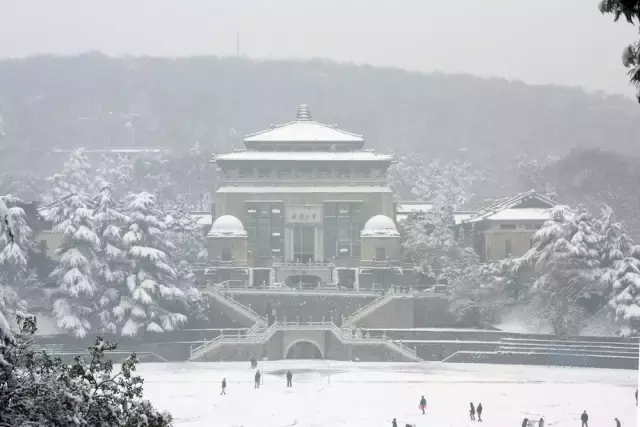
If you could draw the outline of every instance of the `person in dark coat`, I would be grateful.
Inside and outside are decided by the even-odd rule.
[[[541,417],[538,423],[538,427],[544,427],[544,419],[542,418]]]
[[[530,421],[526,418],[524,418],[523,423],[522,421],[521,427],[527,427],[529,422]]]
[[[582,427],[588,427],[588,420],[589,418],[587,412],[585,411],[587,410],[583,411],[582,416],[581,414]]]
[[[223,378],[222,383],[222,389],[220,395],[226,395],[226,388],[227,384],[226,382],[226,378]]]
[[[393,418],[392,425],[392,427],[398,427],[397,425],[396,418]]]
[[[420,407],[422,411],[423,414],[425,414],[425,410],[427,403],[425,398],[423,394],[420,401]]]
[[[621,427],[621,422],[616,418],[615,417],[616,427]]]
[[[287,382],[287,386],[288,388],[292,387],[292,372],[289,370],[286,375]]]
[[[255,384],[254,383],[254,388],[258,389],[260,385],[261,374],[259,370],[257,370],[254,378]]]
[[[483,409],[482,405],[483,404],[479,403],[476,410],[477,412],[478,417],[477,421],[480,422],[482,422],[482,418],[481,417]]]
[[[470,411],[469,409],[470,420],[475,421],[475,415],[476,411],[474,406],[472,402],[470,402]]]

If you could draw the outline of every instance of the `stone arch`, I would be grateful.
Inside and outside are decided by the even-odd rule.
[[[285,359],[324,359],[324,353],[321,345],[313,339],[303,338],[304,339],[299,339],[292,342],[287,346],[284,353]]]

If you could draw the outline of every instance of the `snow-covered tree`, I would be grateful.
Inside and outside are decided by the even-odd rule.
[[[102,188],[105,183],[109,183],[112,187],[111,193],[118,195],[123,195],[128,193],[132,184],[133,164],[128,158],[122,155],[119,155],[115,157],[103,155],[99,166],[96,172],[98,185]]]
[[[437,279],[440,274],[445,271],[451,272],[470,264],[477,264],[478,260],[474,251],[470,248],[466,247],[456,239],[453,228],[453,212],[445,206],[436,205],[428,212],[409,218],[402,224],[403,246],[406,258],[410,261],[422,267],[423,274],[429,271],[434,273]]]
[[[52,187],[52,199],[57,200],[71,194],[78,194],[83,193],[92,194],[94,189],[93,176],[93,170],[90,164],[83,148],[78,148],[72,152],[69,158],[65,163],[61,173],[55,174],[48,179]]]
[[[615,21],[618,21],[620,17],[624,17],[627,22],[634,25],[640,25],[640,3],[636,0],[601,0],[599,6],[601,13],[613,14]],[[623,50],[622,59],[623,65],[631,70],[629,72],[631,83],[635,85],[638,89],[638,100],[640,103],[640,40],[629,45]]]
[[[95,231],[96,227],[94,219],[94,207],[91,199],[85,194],[80,193],[68,196],[60,200],[58,205],[51,213],[55,225],[53,231],[62,235],[62,240],[57,252],[60,257],[59,263],[51,274],[51,278],[55,280],[57,285],[54,313],[59,327],[70,332],[79,337],[84,337],[92,329],[91,318],[95,312],[95,301],[99,288],[96,278],[99,266],[98,253],[100,249],[100,240]]]
[[[111,426],[170,427],[173,419],[170,414],[156,410],[143,396],[142,378],[135,375],[136,366],[139,362],[135,354],[128,356],[116,370],[107,355],[118,347],[99,338],[88,348],[89,358],[77,357],[71,365],[58,358],[54,358],[34,346],[34,335],[37,329],[35,319],[31,317],[19,320],[21,328],[10,346],[0,346],[0,425],[8,427],[39,426]]]
[[[616,318],[621,324],[620,333],[624,336],[638,336],[640,333],[640,246],[633,246],[629,251],[627,256],[615,262],[611,273],[612,287],[613,295],[609,304],[615,309]]]
[[[534,267],[537,277],[533,291],[534,297],[542,317],[550,321],[556,333],[560,335],[574,334],[579,331],[584,317],[584,308],[579,305],[580,298],[589,298],[591,293],[602,291],[601,279],[602,271],[600,267],[602,242],[601,223],[585,210],[572,211],[562,206],[557,206],[551,210],[550,218],[541,229],[536,232],[533,239],[534,246],[523,258],[516,261],[516,269],[528,264]]]
[[[117,303],[121,292],[125,287],[129,264],[126,258],[127,254],[122,237],[124,227],[128,219],[121,211],[121,206],[113,199],[112,186],[109,182],[103,182],[99,193],[94,199],[95,210],[93,215],[96,226],[96,232],[100,239],[99,261],[97,272],[97,278],[99,286],[99,297],[97,301],[97,317],[99,321],[98,330],[102,333],[116,334],[117,330],[117,320],[113,314],[112,310]]]
[[[470,163],[457,161],[446,163],[439,159],[435,159],[428,163],[424,163],[418,156],[409,158],[405,157],[400,158],[388,169],[388,182],[396,197],[402,199],[415,199],[429,201],[439,206],[445,206],[452,210],[460,209],[469,202],[472,195],[469,190],[470,186],[477,179],[471,168]]]
[[[143,331],[150,332],[161,332],[173,330],[186,322],[186,316],[174,310],[185,303],[185,294],[176,285],[176,272],[171,260],[170,253],[174,248],[167,238],[162,212],[156,206],[156,199],[152,194],[144,192],[127,196],[125,214],[129,217],[127,230],[123,238],[127,253],[127,258],[131,264],[126,281],[126,292],[121,293],[118,305],[114,308],[113,313],[122,327],[120,331],[122,335],[133,336]]]
[[[27,305],[24,299],[35,280],[35,274],[29,269],[28,264],[29,251],[33,250],[34,246],[32,231],[27,222],[24,210],[17,205],[23,201],[10,196],[0,197],[0,203],[5,207],[14,205],[6,210],[5,217],[6,224],[11,224],[11,234],[7,233],[0,234],[0,311],[4,312],[10,324],[17,314],[26,312]]]

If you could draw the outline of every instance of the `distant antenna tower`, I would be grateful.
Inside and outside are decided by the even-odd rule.
[[[237,31],[236,38],[236,55],[239,56],[240,56],[240,33],[241,32]]]

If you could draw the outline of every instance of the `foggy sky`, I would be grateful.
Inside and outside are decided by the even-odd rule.
[[[427,71],[461,72],[483,76],[497,76],[533,83],[551,83],[583,86],[589,89],[633,95],[620,59],[623,47],[638,37],[637,29],[625,23],[614,24],[611,17],[600,15],[597,0],[102,0],[0,0],[0,57],[19,57],[41,53],[72,54],[89,51],[101,51],[110,55],[129,55],[180,56],[198,54],[234,55],[236,50],[236,32],[240,33],[241,53],[254,58],[322,58]]]

